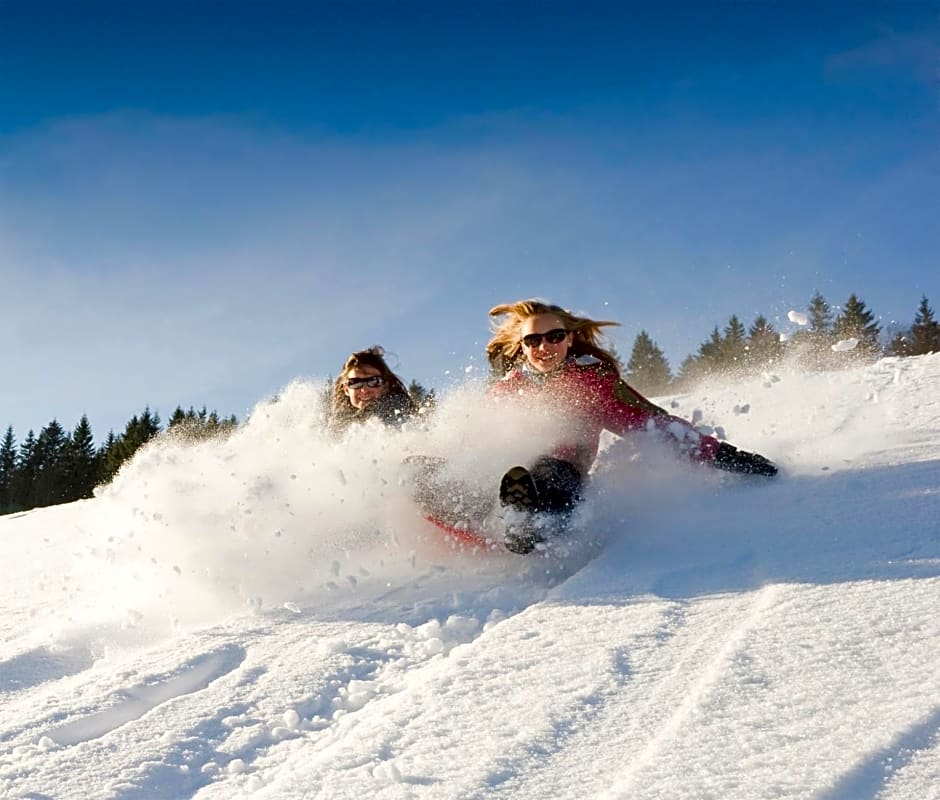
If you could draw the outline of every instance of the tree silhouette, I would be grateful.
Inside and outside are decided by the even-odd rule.
[[[940,324],[935,320],[933,311],[929,304],[926,296],[923,296],[910,331],[910,355],[920,355],[932,352],[940,352]]]
[[[659,395],[667,392],[672,382],[672,374],[668,363],[663,352],[644,329],[636,337],[627,366],[626,380],[639,391],[644,394]]]
[[[58,420],[54,419],[41,430],[36,442],[34,454],[35,469],[31,502],[32,507],[52,505],[63,501],[65,496],[64,487],[64,454],[67,437],[65,432]]]
[[[63,478],[64,482],[64,500],[69,501],[92,497],[99,478],[99,458],[94,446],[92,431],[87,415],[83,414],[65,445]]]
[[[121,466],[135,454],[138,449],[157,435],[161,431],[159,415],[151,412],[148,405],[140,416],[135,415],[127,422],[124,433],[115,438],[112,431],[101,454],[101,478],[103,483],[109,482],[117,473]]]
[[[119,446],[119,439],[111,429],[98,451],[99,477],[99,482],[103,484],[109,482],[120,468],[122,461],[118,452]]]
[[[727,373],[740,373],[744,371],[747,341],[747,334],[745,328],[736,315],[732,315],[724,330],[722,339],[719,349],[720,357],[718,366],[721,371]]]
[[[14,483],[16,478],[17,456],[16,443],[12,426],[8,426],[0,446],[0,515],[15,510],[14,495]]]
[[[810,333],[823,337],[827,337],[831,333],[832,327],[833,313],[831,307],[822,294],[817,291],[813,295],[807,308],[808,314],[808,329]]]
[[[793,335],[790,342],[790,348],[799,363],[806,368],[816,370],[826,369],[831,365],[833,358],[831,347],[834,341],[832,332],[833,320],[833,310],[821,292],[816,291],[807,306],[808,326]]]
[[[885,349],[885,355],[905,357],[914,354],[911,352],[912,346],[909,329],[908,331],[898,331],[893,335]]]
[[[855,339],[859,342],[854,349],[848,352],[850,356],[872,358],[881,355],[881,348],[878,342],[880,327],[875,320],[874,314],[856,294],[852,293],[849,297],[833,325],[833,338],[839,341]]]
[[[765,369],[782,357],[784,350],[780,337],[773,327],[763,315],[758,315],[748,332],[746,362],[748,372],[753,372]]]
[[[31,428],[20,445],[17,457],[16,470],[13,483],[13,502],[14,510],[26,509],[35,507],[34,496],[34,486],[38,472],[37,455],[37,442],[34,432]]]
[[[720,371],[722,363],[723,336],[716,325],[708,339],[701,344],[697,354],[687,357],[680,366],[677,381],[682,388],[687,388],[710,375]]]

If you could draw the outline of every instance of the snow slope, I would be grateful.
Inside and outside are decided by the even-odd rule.
[[[450,455],[455,475],[491,486],[503,468],[546,445],[532,431],[538,420],[494,418],[479,406],[473,385],[452,394],[428,429],[392,433],[367,427],[337,445],[319,432],[321,386],[297,383],[255,410],[249,422],[228,442],[190,446],[169,442],[147,448],[94,500],[0,519],[0,550],[7,568],[1,592],[3,644],[0,659],[0,796],[17,798],[618,798],[812,798],[838,800],[940,797],[940,354],[826,374],[777,374],[662,401],[747,449],[764,453],[786,468],[781,480],[755,483],[676,463],[650,443],[615,442],[604,452],[580,524],[582,546],[548,558],[453,552],[409,505],[402,456],[421,451]]]

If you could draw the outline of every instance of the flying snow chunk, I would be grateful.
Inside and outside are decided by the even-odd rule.
[[[802,326],[808,325],[809,320],[805,313],[794,310],[790,310],[787,315],[788,319],[795,324]]]
[[[837,352],[847,352],[855,349],[859,342],[856,338],[850,338],[848,339],[839,341],[831,346],[832,351]]]

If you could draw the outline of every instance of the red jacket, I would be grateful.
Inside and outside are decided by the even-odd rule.
[[[550,455],[574,463],[585,473],[589,470],[597,454],[601,432],[605,429],[621,436],[631,431],[646,430],[661,430],[695,461],[711,461],[719,444],[718,439],[697,432],[687,421],[671,415],[644,397],[622,380],[611,367],[592,357],[568,358],[561,368],[547,375],[515,367],[501,380],[493,384],[490,391],[497,397],[522,396],[537,401],[539,397],[549,398],[553,407],[562,406],[560,410],[575,422],[565,428],[570,437]]]

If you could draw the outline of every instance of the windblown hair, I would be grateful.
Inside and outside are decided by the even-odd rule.
[[[331,423],[332,427],[345,427],[357,414],[357,409],[352,406],[344,390],[348,372],[358,367],[373,367],[386,381],[388,388],[387,396],[400,397],[409,411],[414,411],[414,403],[407,389],[401,380],[389,367],[384,358],[385,350],[377,345],[370,348],[352,353],[345,362],[333,385]]]
[[[500,376],[507,373],[525,357],[522,347],[521,326],[526,319],[543,314],[551,314],[558,317],[566,330],[574,334],[569,356],[592,355],[613,370],[619,376],[619,365],[615,356],[608,350],[602,347],[599,341],[602,327],[615,326],[620,323],[609,321],[600,321],[578,316],[566,309],[539,299],[530,299],[496,306],[489,311],[489,316],[493,318],[492,325],[493,336],[487,345],[487,356],[493,372]]]

